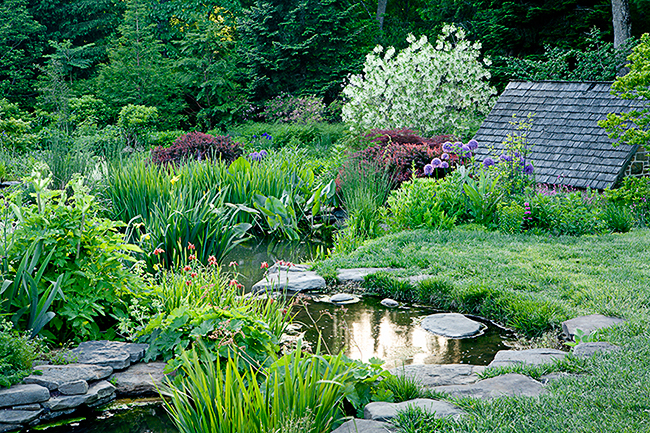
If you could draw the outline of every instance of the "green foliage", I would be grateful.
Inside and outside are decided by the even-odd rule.
[[[384,218],[393,231],[425,227],[431,229],[449,229],[453,227],[456,220],[455,216],[448,216],[443,209],[438,194],[441,182],[436,179],[414,178],[410,181],[402,183],[399,189],[391,191],[387,201],[387,210]]]
[[[0,319],[0,388],[7,387],[21,382],[23,378],[31,374],[33,363],[41,353],[42,347],[38,340],[30,339],[26,334],[20,334],[11,328],[9,324]]]
[[[158,122],[159,116],[159,110],[155,107],[150,107],[142,105],[138,105],[128,104],[119,111],[117,126],[121,129],[124,135],[126,143],[129,146],[140,148],[146,146],[148,136]]]
[[[614,232],[625,233],[631,230],[635,223],[634,215],[633,214],[629,207],[614,204],[610,204],[606,206],[603,214],[603,218],[608,229]]]
[[[10,102],[6,99],[0,99],[0,146],[3,148],[15,153],[21,153],[34,147],[37,143],[37,136],[34,132],[30,118],[28,114],[19,109],[18,105]]]
[[[413,376],[405,374],[400,374],[394,375],[390,374],[382,383],[393,395],[395,402],[407,401],[422,397],[423,393],[421,383]]]
[[[465,182],[463,185],[463,189],[466,195],[467,210],[476,223],[488,226],[493,222],[497,206],[503,197],[503,193],[499,193],[498,187],[499,176],[484,170],[480,170],[478,174],[478,181],[468,176],[464,178]],[[462,173],[462,168],[458,170]]]
[[[161,389],[162,394],[169,397],[165,402],[165,406],[175,424],[181,433],[194,433],[198,431],[208,431],[218,433],[233,433],[242,432],[261,433],[274,432],[298,419],[307,419],[312,427],[309,433],[324,433],[330,431],[333,423],[342,417],[342,405],[345,386],[351,379],[342,356],[327,358],[317,355],[309,355],[298,349],[278,359],[266,370],[239,369],[240,361],[236,355],[224,361],[217,359],[216,363],[204,361],[196,351],[181,354],[183,374],[178,384],[165,386]]]
[[[274,123],[288,123],[307,124],[323,122],[325,110],[325,106],[321,98],[311,95],[301,97],[297,97],[287,94],[281,94],[266,102],[264,109],[261,115],[265,122]]]
[[[323,358],[331,361],[338,360],[342,361],[344,368],[348,373],[348,382],[344,387],[345,398],[353,407],[356,411],[358,417],[362,417],[365,405],[373,401],[386,401],[390,402],[394,401],[393,392],[387,384],[390,374],[382,368],[383,361],[376,358],[371,358],[367,363],[357,360],[353,360],[341,355],[334,357],[330,355]]]
[[[557,187],[553,189],[543,189],[530,197],[530,215],[529,226],[539,230],[557,235],[564,235],[579,236],[587,234],[594,234],[603,233],[607,227],[603,219],[602,198],[597,191],[588,190],[584,191],[574,191]]]
[[[646,178],[626,177],[623,181],[622,185],[618,188],[605,190],[604,194],[608,202],[621,207],[627,206],[631,208],[637,220],[643,225],[647,226],[650,222],[650,178]]]
[[[646,103],[650,98],[650,34],[644,34],[628,59],[630,63],[626,66],[631,70],[624,76],[618,77],[612,86],[612,94],[623,99],[632,100],[637,100],[641,103]],[[617,143],[624,143],[636,146],[643,146],[650,151],[650,109],[637,106],[633,109],[624,113],[609,113],[606,120],[599,120],[598,125],[606,129],[610,138],[618,139]]]
[[[518,203],[499,203],[497,207],[497,225],[500,232],[514,234],[521,233],[523,228],[526,209]]]

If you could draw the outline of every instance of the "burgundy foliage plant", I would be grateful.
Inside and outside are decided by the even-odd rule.
[[[159,164],[178,164],[191,159],[199,160],[210,159],[219,159],[228,164],[244,154],[239,143],[233,142],[229,136],[214,136],[196,131],[184,135],[178,138],[172,145],[167,148],[159,146],[153,149],[151,154],[152,162]]]

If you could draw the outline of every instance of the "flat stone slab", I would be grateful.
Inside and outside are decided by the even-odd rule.
[[[0,433],[13,432],[19,431],[22,430],[22,426],[17,424],[0,424]]]
[[[479,366],[463,364],[435,364],[431,365],[408,365],[403,367],[399,367],[389,370],[391,374],[398,376],[404,375],[413,378],[422,386],[429,387],[472,384],[482,379],[477,375],[485,370],[486,366]]]
[[[377,402],[372,402],[366,405],[364,409],[364,418],[379,421],[389,421],[397,416],[398,412],[407,410],[410,407],[416,407],[434,414],[435,418],[452,417],[457,417],[464,413],[463,411],[454,405],[440,400],[424,399],[416,399],[399,403]]]
[[[272,274],[277,273],[281,271],[290,272],[303,272],[308,271],[311,269],[309,265],[294,264],[290,266],[286,264],[280,264],[280,262],[275,262],[272,266],[268,268],[267,273]]]
[[[262,280],[253,285],[252,292],[271,291],[281,291],[300,292],[323,289],[326,287],[325,279],[313,271],[281,271],[278,273],[270,273]]]
[[[333,295],[329,298],[330,302],[337,304],[348,304],[355,303],[360,301],[360,298],[354,295],[346,293],[338,293]]]
[[[574,356],[581,357],[590,357],[594,355],[599,352],[610,352],[620,350],[620,347],[606,342],[586,342],[584,343],[580,343],[573,348],[573,352]]]
[[[88,382],[84,380],[76,380],[78,381],[73,381],[65,383],[59,386],[59,391],[64,395],[80,395],[84,394],[88,392],[89,388]]]
[[[149,345],[143,344],[126,343],[114,341],[103,341],[93,341],[83,342],[76,348],[71,350],[67,358],[78,363],[87,364],[92,364],[111,367],[115,370],[120,370],[126,368],[132,363],[138,362],[143,357]]]
[[[399,304],[398,302],[394,300],[389,298],[385,298],[379,303],[382,305],[389,308],[395,308],[399,306]]]
[[[77,407],[81,405],[90,405],[100,400],[115,393],[115,387],[107,381],[100,381],[93,384],[89,389],[87,393],[83,395],[63,396],[52,397],[50,400],[42,403],[45,408],[49,409],[53,412],[58,412],[63,411]]]
[[[554,349],[538,348],[518,351],[514,350],[504,350],[498,351],[493,360],[487,367],[503,367],[515,365],[539,365],[552,363],[556,360],[563,359],[569,353]]]
[[[582,330],[586,336],[597,330],[618,325],[626,321],[620,318],[610,317],[598,314],[593,315],[579,317],[562,322],[562,328],[564,333],[569,339],[573,339],[578,329]]]
[[[479,381],[473,384],[463,385],[442,386],[433,388],[433,390],[447,393],[454,397],[470,397],[484,399],[489,399],[507,396],[521,396],[534,397],[538,396],[544,392],[542,384],[527,376],[512,373]]]
[[[50,398],[50,391],[45,387],[34,384],[19,384],[8,388],[0,389],[0,408],[43,402]]]
[[[23,382],[37,384],[45,387],[52,391],[57,390],[61,385],[79,380],[88,381],[94,381],[103,379],[109,376],[113,371],[112,367],[89,364],[68,364],[66,365],[42,365],[35,367],[35,370],[39,370],[44,374],[40,375],[32,374],[24,379]]]
[[[0,423],[9,424],[25,424],[29,423],[33,421],[39,417],[44,410],[41,409],[37,411],[17,410],[0,410]]]
[[[330,433],[385,433],[395,431],[391,428],[391,424],[372,420],[360,419],[353,419],[346,422]]]
[[[379,272],[394,272],[400,269],[388,268],[352,268],[350,269],[339,269],[337,273],[337,277],[338,281],[342,284],[356,282],[363,282],[365,276],[373,274]]]
[[[425,317],[421,323],[422,328],[434,334],[452,338],[465,338],[477,335],[483,331],[486,327],[485,325],[470,319],[461,314],[455,313],[439,313]]]
[[[144,363],[136,364],[124,371],[113,374],[108,380],[116,386],[116,392],[120,395],[127,395],[131,396],[135,395],[152,394],[157,394],[156,386],[161,384],[166,376],[163,372],[167,364],[163,362],[154,362],[150,363]]]

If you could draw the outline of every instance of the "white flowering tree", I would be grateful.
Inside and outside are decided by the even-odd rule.
[[[489,59],[480,59],[480,43],[466,40],[464,30],[449,25],[444,27],[434,47],[424,35],[419,40],[410,34],[407,39],[411,46],[397,53],[393,46],[385,50],[380,45],[367,55],[362,75],[350,75],[348,84],[343,89],[346,101],[343,107],[343,120],[349,123],[353,131],[377,128],[410,128],[425,133],[453,133],[463,136],[477,126],[483,116],[488,113],[494,99],[495,89],[488,84],[490,74],[486,67],[490,65]]]

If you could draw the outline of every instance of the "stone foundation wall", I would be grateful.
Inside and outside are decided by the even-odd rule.
[[[625,176],[640,177],[650,176],[650,152],[644,148],[640,147],[636,154],[632,158],[630,163],[627,167],[625,172]]]

